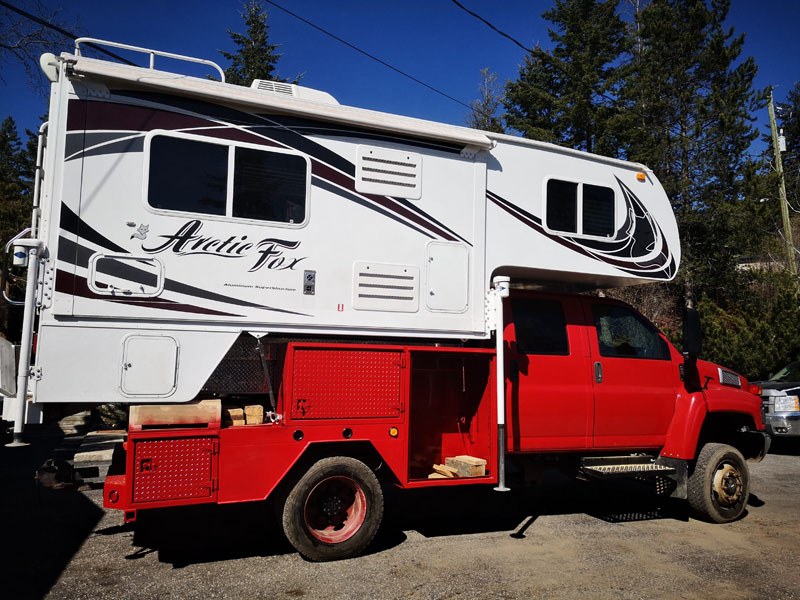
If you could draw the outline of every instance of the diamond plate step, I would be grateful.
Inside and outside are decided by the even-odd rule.
[[[597,464],[589,466],[584,465],[582,469],[587,476],[604,479],[613,478],[638,477],[644,476],[669,475],[675,474],[677,469],[670,467],[653,463],[645,464]]]

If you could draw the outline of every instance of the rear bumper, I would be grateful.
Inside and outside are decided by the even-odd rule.
[[[103,491],[103,504],[104,508],[116,509],[124,511],[124,521],[128,523],[136,520],[136,510],[131,508],[128,500],[131,496],[126,475],[108,475],[105,480]]]

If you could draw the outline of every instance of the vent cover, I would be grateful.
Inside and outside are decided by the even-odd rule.
[[[366,146],[359,146],[357,152],[356,191],[410,199],[419,199],[421,195],[421,174],[422,158],[419,154]]]
[[[736,387],[741,387],[741,380],[739,376],[735,373],[726,369],[718,368],[719,373],[719,377],[721,384]]]
[[[417,312],[419,305],[419,268],[414,266],[396,265],[362,262],[354,262],[354,271],[353,308],[357,310],[366,310],[396,312]]]
[[[251,85],[252,88],[264,91],[286,95],[290,96],[294,96],[293,85],[281,82],[268,80],[254,80]]]
[[[292,84],[277,81],[256,79],[251,85],[251,89],[255,89],[261,91],[284,96],[289,96],[304,100],[308,100],[328,104],[339,104],[335,98],[326,92]]]

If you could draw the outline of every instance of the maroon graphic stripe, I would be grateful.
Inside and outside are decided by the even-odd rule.
[[[182,303],[160,298],[134,299],[112,298],[95,293],[88,287],[87,279],[59,269],[57,270],[55,287],[57,292],[88,298],[124,304],[175,311],[216,316],[241,317],[243,316],[234,314]]]

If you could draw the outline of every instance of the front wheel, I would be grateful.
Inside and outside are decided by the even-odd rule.
[[[320,561],[337,560],[351,557],[364,550],[376,534],[383,515],[383,494],[375,474],[361,461],[348,457],[332,457],[318,461],[307,471],[290,492],[285,502],[282,515],[282,525],[287,538],[300,553],[311,560]]]
[[[695,517],[702,520],[718,523],[730,522],[739,518],[744,513],[749,495],[749,473],[747,465],[741,453],[734,447],[717,443],[709,443],[704,445],[700,452],[693,472],[688,481],[688,501]]]

